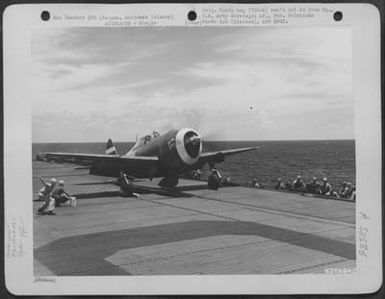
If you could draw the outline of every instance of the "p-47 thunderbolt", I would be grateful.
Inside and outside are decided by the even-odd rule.
[[[107,146],[105,154],[65,153],[50,152],[37,154],[37,160],[44,161],[52,161],[62,163],[69,163],[88,166],[90,167],[90,174],[97,175],[120,178],[124,175],[132,180],[136,178],[163,178],[159,184],[162,187],[172,188],[177,186],[178,182],[178,177],[194,170],[201,169],[207,162],[211,170],[216,163],[224,162],[225,156],[258,149],[255,147],[249,147],[232,149],[213,152],[202,152],[202,140],[197,131],[189,128],[184,128],[179,130],[172,130],[163,135],[156,132],[138,139],[134,146],[125,154],[122,155],[118,153],[111,140],[108,140]]]

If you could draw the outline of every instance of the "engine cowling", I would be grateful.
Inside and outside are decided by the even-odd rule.
[[[191,165],[197,162],[200,156],[202,149],[202,144],[200,135],[194,130],[189,128],[185,128],[178,131],[175,139],[176,149],[179,156],[184,163]]]

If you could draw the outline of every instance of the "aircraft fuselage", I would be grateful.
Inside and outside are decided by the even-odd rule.
[[[178,130],[172,130],[151,140],[143,140],[143,143],[126,154],[127,156],[144,157],[158,157],[158,163],[150,167],[130,167],[126,169],[120,163],[102,165],[105,163],[99,163],[92,166],[90,170],[91,174],[97,174],[102,175],[103,172],[109,175],[118,176],[121,171],[128,175],[138,178],[173,177],[201,167],[198,163],[202,148],[202,142],[200,136],[195,130],[185,128]]]

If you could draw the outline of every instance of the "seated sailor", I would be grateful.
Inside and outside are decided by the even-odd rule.
[[[296,179],[295,181],[294,179],[292,186],[293,184],[293,191],[298,191],[302,192],[305,191],[306,187],[306,186],[303,180],[299,174]]]
[[[274,187],[276,190],[284,190],[285,188],[285,184],[283,183],[281,178],[278,178],[276,183]]]
[[[314,194],[318,194],[319,192],[319,190],[321,186],[318,182],[316,177],[313,177],[311,182],[307,184],[306,189],[307,187],[307,192]]]
[[[326,177],[324,177],[323,180],[323,184],[321,185],[320,192],[321,195],[326,195],[328,196],[332,195],[332,188]]]

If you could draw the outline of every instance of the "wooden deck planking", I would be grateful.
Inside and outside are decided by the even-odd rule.
[[[329,267],[354,267],[356,261],[350,251],[355,248],[354,203],[310,198],[299,195],[240,187],[226,187],[217,191],[207,190],[183,190],[192,197],[171,197],[155,194],[142,194],[139,199],[118,197],[94,197],[78,200],[77,208],[56,208],[57,216],[34,216],[35,273],[42,275],[52,273],[59,275],[196,274],[218,274],[320,273]],[[118,186],[109,184],[98,185],[81,185],[87,183],[107,182],[109,178],[88,175],[87,170],[41,162],[34,163],[34,194],[41,188],[38,177],[65,179],[67,192],[73,193],[93,193],[119,190]],[[200,186],[202,182],[180,180],[182,186]],[[155,180],[137,182],[143,186],[157,187]],[[247,229],[237,233],[238,224]],[[40,203],[34,203],[35,211]]]
[[[259,237],[231,236],[222,236],[189,241],[176,242],[148,247],[144,247],[120,251],[107,259],[133,275],[202,274],[275,274],[287,271],[295,271],[297,266],[303,269],[318,268],[322,266],[328,266],[347,261],[346,259],[316,251],[282,243]]]

